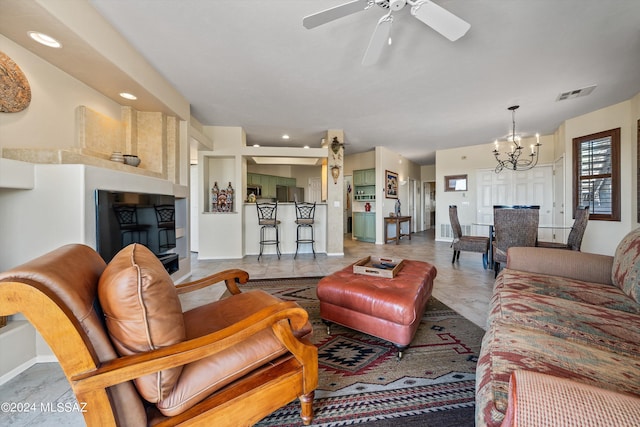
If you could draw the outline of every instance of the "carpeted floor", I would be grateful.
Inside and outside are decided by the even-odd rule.
[[[430,299],[420,327],[410,347],[398,362],[395,347],[389,342],[334,324],[329,335],[319,316],[319,305],[315,291],[318,278],[296,278],[250,281],[243,289],[260,288],[284,300],[295,301],[308,311],[314,330],[313,342],[319,347],[319,383],[314,404],[314,426],[333,426],[356,425],[360,427],[417,426],[441,427],[450,426],[474,426],[475,367],[484,331],[434,298]],[[281,427],[302,425],[299,415],[299,403],[295,401],[261,421],[258,426],[265,427],[276,426]]]

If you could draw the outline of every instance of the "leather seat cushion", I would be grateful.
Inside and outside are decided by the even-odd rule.
[[[145,352],[179,343],[187,339],[181,305],[174,284],[163,265],[149,249],[139,244],[131,244],[120,251],[110,262],[101,277],[98,286],[99,299],[102,306],[108,331],[117,352],[122,356]],[[139,392],[147,401],[154,403],[162,401],[172,390],[182,372],[182,367],[177,367],[133,380]]]
[[[174,416],[188,409],[221,388],[251,371],[286,353],[286,349],[275,336],[271,329],[262,331],[227,349],[198,361],[185,365],[180,378],[166,398],[159,402],[157,406],[161,413],[167,416]],[[187,339],[197,338],[223,329],[236,323],[266,307],[279,303],[282,301],[261,290],[252,290],[192,309],[184,313],[184,319]],[[299,331],[294,331],[295,336],[307,336],[313,331],[309,322]]]

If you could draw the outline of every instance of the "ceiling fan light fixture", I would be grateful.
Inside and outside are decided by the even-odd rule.
[[[407,3],[407,1],[405,0],[389,0],[389,9],[392,11],[398,11],[402,9]]]

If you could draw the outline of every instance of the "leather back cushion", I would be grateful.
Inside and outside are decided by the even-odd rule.
[[[617,248],[614,256],[612,272],[612,282],[622,290],[626,294],[633,298],[636,302],[640,302],[640,228],[637,228],[626,235],[620,243]]]
[[[119,252],[108,265],[100,279],[98,287],[99,297],[104,313],[109,334],[119,355],[129,355],[148,351],[172,345],[184,341],[186,337],[183,315],[180,302],[172,280],[162,264],[148,248],[139,244],[131,244]],[[166,397],[177,381],[183,368],[179,367],[138,378],[134,382],[141,395],[149,402],[156,403]]]

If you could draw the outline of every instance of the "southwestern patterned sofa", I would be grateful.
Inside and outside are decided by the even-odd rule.
[[[619,244],[613,257],[558,249],[536,248],[509,248],[507,267],[496,278],[488,322],[476,373],[476,426],[520,425],[571,425],[571,417],[592,417],[592,423],[576,425],[640,425],[640,228],[628,234]]]

